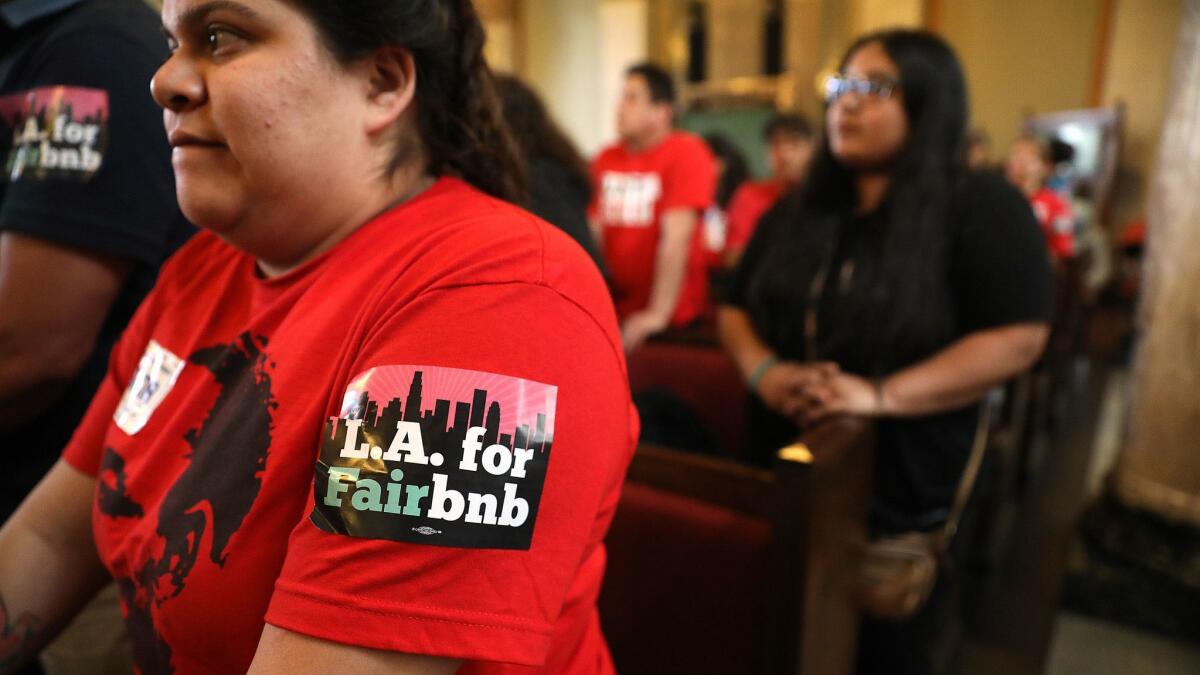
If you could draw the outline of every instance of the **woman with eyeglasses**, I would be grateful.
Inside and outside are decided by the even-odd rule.
[[[981,398],[991,388],[1029,367],[1040,355],[1048,333],[1051,274],[1036,222],[1021,195],[996,176],[966,172],[966,85],[955,54],[939,37],[920,31],[896,30],[865,35],[848,48],[838,74],[826,83],[826,133],[803,190],[785,199],[764,217],[739,266],[728,304],[719,309],[720,334],[754,394],[747,434],[759,460],[765,463],[804,428],[836,414],[877,418],[872,537],[936,529],[943,523],[968,457]],[[943,569],[936,589],[920,613],[906,622],[865,620],[860,637],[860,673],[932,673],[932,643],[941,626],[950,580]]]
[[[484,30],[470,0],[164,0],[161,18],[171,53],[151,82],[173,151],[177,195],[184,214],[204,230],[165,265],[156,286],[115,348],[106,379],[61,459],[0,532],[0,669],[21,666],[107,580],[115,577],[140,673],[612,673],[595,603],[606,563],[603,542],[637,435],[612,301],[594,263],[567,235],[508,203],[520,197],[521,174],[483,54]]]

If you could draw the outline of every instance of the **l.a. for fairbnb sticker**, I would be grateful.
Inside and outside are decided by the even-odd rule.
[[[463,369],[414,365],[388,365],[371,369],[355,378],[346,391],[339,416],[326,422],[316,469],[313,522],[324,531],[359,537],[444,546],[527,550],[530,545],[552,446],[557,387],[516,377]]]

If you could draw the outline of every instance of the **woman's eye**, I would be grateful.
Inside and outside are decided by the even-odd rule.
[[[212,26],[207,29],[206,38],[210,52],[216,55],[222,55],[227,54],[239,48],[244,41],[240,35],[228,29],[217,26]]]

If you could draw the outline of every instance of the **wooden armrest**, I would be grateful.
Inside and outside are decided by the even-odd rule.
[[[770,518],[774,513],[775,505],[772,487],[774,482],[771,472],[737,463],[698,455],[660,446],[640,444],[628,470],[628,479],[687,497],[715,504],[748,515]]]

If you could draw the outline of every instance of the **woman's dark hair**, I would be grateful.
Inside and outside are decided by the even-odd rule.
[[[311,17],[328,49],[342,62],[352,62],[382,47],[397,46],[412,53],[416,70],[417,128],[429,161],[428,170],[435,175],[455,174],[486,193],[511,201],[522,201],[525,196],[525,176],[514,141],[502,119],[491,73],[482,53],[486,34],[471,0],[287,0]],[[411,152],[411,147],[400,146],[391,166],[397,168]]]
[[[951,192],[965,173],[967,109],[966,86],[961,67],[952,49],[940,38],[930,32],[900,29],[871,33],[858,38],[847,50],[840,64],[843,69],[858,50],[873,43],[880,46],[899,71],[899,89],[908,126],[907,139],[888,167],[891,178],[887,194],[871,224],[870,240],[856,262],[866,288],[859,297],[846,298],[837,324],[821,328],[836,335],[829,340],[856,345],[851,351],[874,354],[861,369],[883,371],[911,361],[929,343],[931,335],[945,329],[939,322],[940,307],[929,299],[944,293],[948,240],[946,225]],[[787,242],[773,253],[783,257],[770,269],[778,284],[785,266],[807,270],[810,275],[825,264],[832,254],[831,248],[847,228],[862,226],[853,220],[859,201],[855,169],[840,163],[832,153],[827,134],[816,153],[803,192],[796,200]]]
[[[751,174],[745,156],[735,143],[725,135],[718,133],[711,133],[704,136],[705,141],[714,155],[723,165],[716,191],[716,200],[721,209],[726,209],[735,192],[740,185],[750,178]]]
[[[517,78],[509,75],[497,75],[495,79],[503,116],[523,157],[528,159],[541,158],[550,160],[564,168],[573,186],[590,199],[592,189],[589,167],[587,162],[576,147],[551,117],[543,102],[531,88]]]

